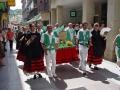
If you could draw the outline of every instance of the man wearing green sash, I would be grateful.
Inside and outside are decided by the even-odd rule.
[[[87,27],[88,25],[89,24],[85,22],[84,24],[83,22],[83,28],[79,30],[81,31],[78,31],[77,37],[79,46],[79,55],[80,59],[79,70],[80,68],[83,72],[83,75],[86,75],[86,61],[88,53],[89,42],[90,40],[91,34]]]
[[[68,24],[68,28],[65,29],[67,35],[66,36],[66,40],[68,41],[72,41],[75,45],[75,33],[76,33],[74,29],[73,30],[73,25],[74,24],[70,23]]]
[[[119,67],[120,65],[120,30],[119,28],[119,33],[116,37],[114,41],[115,47],[115,51],[117,59],[117,63]]]
[[[47,32],[42,35],[41,40],[42,45],[43,43],[44,52],[45,52],[46,66],[47,72],[49,77],[56,77],[57,76],[55,72],[56,68],[56,46],[57,40],[54,36],[52,30],[52,26],[48,25],[47,28]],[[52,61],[52,66],[51,64]]]

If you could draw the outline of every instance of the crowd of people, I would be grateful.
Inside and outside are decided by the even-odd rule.
[[[7,28],[9,29],[7,31],[3,30],[2,29],[0,26],[0,67],[1,67],[5,66],[3,62],[3,58],[5,57],[5,52],[7,51],[6,46],[6,42],[9,42],[10,50],[11,52],[13,49],[13,43],[14,37],[14,33],[11,28]]]
[[[10,49],[11,52],[13,49],[13,43],[14,37],[15,35],[16,45],[16,49],[18,50],[17,59],[20,61],[24,62],[23,71],[26,73],[34,73],[34,79],[39,78],[40,78],[43,76],[39,73],[45,70],[45,68],[46,68],[48,76],[51,77],[57,77],[56,72],[56,50],[58,49],[59,39],[59,33],[63,31],[66,33],[66,37],[65,40],[68,41],[72,42],[72,43],[76,48],[78,51],[78,53],[80,61],[79,66],[78,68],[83,71],[83,75],[87,75],[86,68],[86,64],[88,64],[90,69],[99,70],[98,66],[97,65],[101,64],[103,60],[104,54],[106,47],[106,33],[101,34],[102,29],[105,28],[104,24],[95,23],[94,25],[85,22],[81,24],[74,24],[70,23],[67,25],[59,25],[58,23],[52,26],[53,25],[47,25],[46,27],[39,24],[35,27],[35,25],[34,24],[30,24],[29,27],[24,26],[22,27],[18,26],[18,30],[14,33],[9,27],[5,37],[4,36],[3,37],[2,30],[0,30],[0,66],[5,65],[2,63],[2,59],[6,56],[5,55],[4,51],[6,50],[5,47],[5,42],[8,41],[9,41]],[[120,36],[119,34],[115,39],[115,47],[117,59],[117,61],[120,61]],[[4,40],[4,38],[8,39],[6,40]],[[45,56],[45,61],[44,59]]]

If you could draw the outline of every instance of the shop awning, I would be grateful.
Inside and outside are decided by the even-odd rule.
[[[41,20],[41,14],[39,14],[35,16],[30,20],[27,22],[30,23],[35,22]]]
[[[23,26],[28,24],[27,21],[21,21],[20,24],[23,25]]]

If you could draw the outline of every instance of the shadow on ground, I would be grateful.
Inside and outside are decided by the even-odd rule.
[[[32,90],[65,90],[67,87],[66,83],[63,81],[65,80],[59,79],[56,78],[55,80],[54,78],[49,80],[51,81],[49,82],[44,78],[40,78],[42,79],[37,79],[33,80],[35,79],[30,79],[25,82],[28,83],[30,85],[31,89]]]
[[[62,79],[68,79],[79,78],[83,76],[81,72],[78,71],[78,70],[67,64],[58,66],[57,65],[56,72],[59,78],[60,77]]]
[[[120,81],[120,76],[104,68],[100,68],[100,69],[96,71],[97,70],[93,70],[93,73],[88,72],[87,78],[88,78],[95,81],[100,81],[106,84],[109,84],[110,83],[107,79],[111,78],[110,79],[112,78]]]

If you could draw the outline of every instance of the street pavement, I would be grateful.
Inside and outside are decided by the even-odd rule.
[[[104,60],[102,64],[100,66],[99,64],[100,70],[96,71],[90,70],[87,65],[87,73],[88,73],[86,77],[83,76],[81,71],[78,68],[78,62],[73,62],[68,64],[64,64],[58,65],[57,66],[56,72],[58,77],[56,78],[48,78],[46,71],[41,73],[43,77],[44,78],[34,80],[33,77],[33,75],[26,75],[22,70],[23,62],[16,60],[16,56],[17,56],[16,50],[12,51],[14,52],[10,52],[8,48],[8,51],[6,52],[6,56],[4,60],[4,62],[6,66],[2,68],[0,68],[0,90],[120,90],[120,68],[114,63]],[[15,47],[13,48],[15,49]]]

